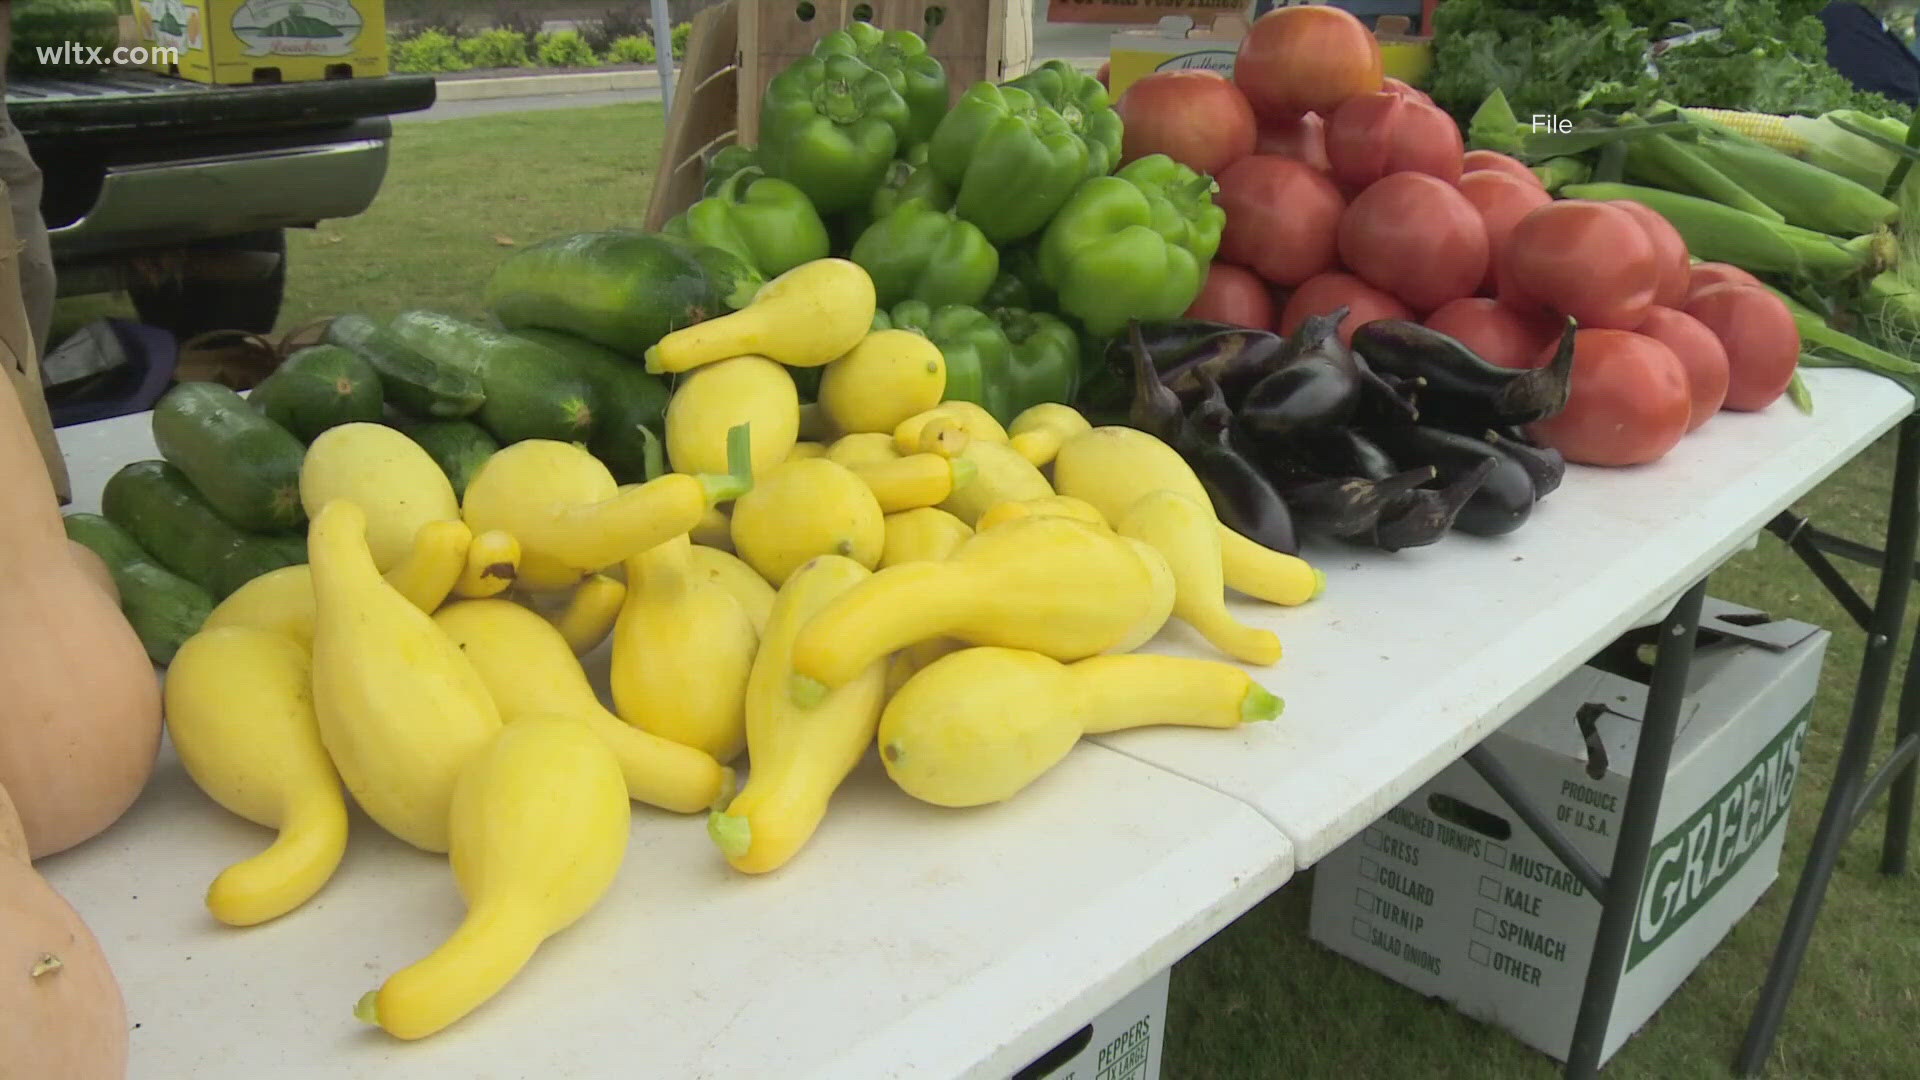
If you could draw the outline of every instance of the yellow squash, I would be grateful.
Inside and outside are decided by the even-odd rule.
[[[658,737],[625,723],[602,707],[567,643],[541,616],[509,600],[460,601],[441,610],[434,621],[469,657],[509,725],[527,716],[561,716],[582,722],[600,738],[617,761],[630,798],[682,814],[711,809],[731,786],[733,772],[702,751]]]
[[[490,457],[468,484],[463,511],[467,524],[478,534],[497,529],[515,536],[523,550],[516,583],[532,591],[555,591],[573,588],[585,577],[672,537],[688,534],[715,505],[738,497],[752,485],[747,469],[748,431],[742,426],[729,434],[729,475],[670,474],[622,490],[604,465],[577,445],[545,440],[529,440],[507,446]]]
[[[1038,499],[1055,494],[1055,490],[1039,470],[1005,443],[975,438],[953,460],[973,465],[973,474],[963,485],[958,485],[939,505],[971,525],[975,524],[985,512],[1004,502]]]
[[[224,808],[254,823],[278,830],[278,838],[264,851],[221,872],[208,890],[206,902],[214,917],[233,926],[255,925],[291,912],[320,890],[337,867],[347,844],[348,820],[340,779],[322,743],[314,709],[308,648],[277,632],[240,626],[202,630],[183,644],[166,672],[164,689],[167,730],[185,768],[197,785]]]
[[[728,552],[733,550],[731,535],[730,508],[714,506],[708,509],[689,533],[691,541],[696,545],[714,548]]]
[[[1004,502],[983,513],[975,524],[977,530],[984,530],[1012,519],[1030,516],[1062,516],[1072,518],[1107,529],[1111,525],[1098,509],[1082,500],[1064,495],[1051,495],[1027,500]]]
[[[1081,498],[1101,511],[1111,521],[1118,521],[1140,497],[1157,490],[1171,490],[1210,508],[1212,503],[1195,475],[1179,454],[1153,435],[1126,427],[1097,427],[1066,442],[1054,462],[1053,481],[1060,494]],[[1270,550],[1217,523],[1225,584],[1243,593],[1276,604],[1295,606],[1313,599],[1325,589],[1325,575],[1298,557]]]
[[[501,726],[497,708],[472,664],[427,615],[386,583],[377,573],[364,541],[364,516],[356,505],[342,500],[327,504],[309,525],[309,549],[317,607],[312,670],[313,698],[322,741],[354,798],[378,824],[402,840],[428,851],[447,851],[448,810],[457,774]]]
[[[973,535],[974,530],[951,514],[935,507],[924,507],[887,515],[884,521],[885,537],[879,566],[885,567],[916,561],[943,561],[967,539]]]
[[[720,550],[695,545],[689,553],[691,567],[694,572],[732,594],[746,612],[758,634],[764,630],[776,597],[774,588],[754,569],[736,556]]]
[[[467,553],[466,566],[454,588],[455,594],[465,598],[484,598],[497,595],[513,585],[517,578],[522,552],[517,538],[501,529],[475,535]]]
[[[645,364],[650,373],[681,372],[743,355],[760,355],[792,367],[816,367],[828,364],[857,345],[870,331],[876,304],[874,285],[865,270],[849,260],[829,258],[804,263],[769,281],[746,308],[677,330],[646,351]]]
[[[744,703],[747,680],[759,640],[752,621],[741,603],[726,589],[691,567],[691,543],[681,535],[627,560],[628,597],[615,627],[610,682],[618,714],[628,723],[657,736],[705,751],[723,765],[738,755],[745,743]]]
[[[827,456],[828,448],[825,443],[810,441],[797,441],[789,451],[786,460],[797,460]]]
[[[883,663],[875,663],[810,710],[797,709],[789,696],[792,644],[800,627],[831,600],[871,575],[865,567],[840,556],[821,556],[801,567],[781,589],[749,679],[747,700],[747,746],[752,765],[748,783],[723,811],[716,810],[709,820],[709,833],[735,868],[748,873],[765,873],[788,862],[814,833],[825,814],[830,797],[872,744],[883,703]]]
[[[829,445],[825,456],[837,464],[850,469],[864,465],[877,464],[899,459],[902,455],[891,436],[883,433],[854,433],[842,436]]]
[[[626,852],[631,820],[619,770],[610,754],[585,726],[568,718],[528,717],[505,727],[462,772],[451,803],[451,865],[468,912],[457,930],[432,954],[395,974],[356,1003],[355,1016],[401,1039],[421,1039],[453,1024],[499,992],[524,967],[542,942],[589,912],[614,882]]]
[[[800,405],[798,420],[798,438],[823,445],[830,444],[841,435],[833,426],[831,421],[820,404],[816,401]]]
[[[739,356],[709,365],[679,379],[665,415],[665,443],[672,469],[683,474],[729,472],[729,432],[741,424],[751,425],[751,472],[757,477],[786,459],[798,438],[799,404],[794,382],[786,368],[762,356]]]
[[[837,429],[843,432],[876,432],[890,435],[899,423],[939,404],[946,389],[946,367],[942,351],[924,336],[910,331],[889,329],[871,332],[847,353],[828,364],[823,371],[819,389],[819,402]]]
[[[981,406],[967,401],[949,401],[904,420],[893,431],[900,454],[932,452],[954,457],[973,439],[1007,443],[1010,437],[1005,428]]]
[[[1008,427],[1011,448],[1037,467],[1044,467],[1052,462],[1064,442],[1091,429],[1091,425],[1080,413],[1069,406],[1056,403],[1041,403],[1030,407],[1017,416]]]
[[[1151,638],[1171,613],[1174,595],[1172,575],[1159,553],[1139,542],[1069,518],[1037,516],[1012,521],[968,539],[944,562],[910,562],[886,568],[836,599],[802,630],[794,648],[797,698],[816,700],[822,690],[842,686],[877,659],[918,642],[947,635],[974,644],[1030,649],[1064,661],[1134,649]]]
[[[1227,655],[1249,664],[1270,665],[1281,659],[1282,643],[1274,632],[1241,624],[1226,610],[1218,523],[1211,508],[1175,492],[1162,489],[1140,497],[1115,526],[1118,532],[1153,546],[1166,559],[1175,580],[1174,616],[1193,626],[1208,641]]]
[[[884,541],[884,514],[871,488],[852,472],[827,458],[785,462],[757,480],[754,489],[735,501],[731,524],[735,552],[775,586],[808,560],[820,554],[840,554],[870,568],[878,563]]]
[[[999,648],[973,648],[947,655],[915,674],[887,705],[878,729],[879,753],[890,777],[908,794],[937,806],[966,807],[1001,801],[1017,793],[1064,758],[1082,736],[1158,724],[1229,728],[1278,716],[1283,703],[1238,668],[1221,662],[1143,654],[1097,657],[1066,665],[1036,652]]]
[[[949,499],[959,489],[971,482],[976,474],[976,464],[966,457],[946,458],[934,453],[918,453],[875,464],[856,466],[851,469],[871,490],[883,513],[890,514],[923,507],[933,507]]]
[[[249,582],[220,602],[203,623],[202,630],[234,626],[274,631],[294,640],[305,650],[312,646],[316,607],[310,565],[299,564],[272,571]],[[468,558],[470,532],[460,520],[429,521],[416,534],[411,554],[385,574],[385,581],[422,611],[430,614],[445,601]]]
[[[385,573],[405,559],[420,528],[428,522],[460,518],[460,506],[448,477],[419,444],[393,428],[378,423],[350,423],[327,429],[310,444],[303,459],[300,476],[300,498],[310,520],[334,499],[345,499],[358,505],[367,517],[367,544],[378,569]]]
[[[625,599],[626,588],[624,583],[604,574],[594,574],[582,583],[568,599],[564,607],[552,615],[550,621],[576,656],[584,655],[598,646],[610,633]]]

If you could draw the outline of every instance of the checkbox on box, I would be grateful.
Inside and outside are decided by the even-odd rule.
[[[1377,827],[1369,827],[1363,831],[1362,837],[1363,843],[1368,849],[1380,850],[1383,842],[1382,835]]]
[[[1498,879],[1488,876],[1482,876],[1479,881],[1478,891],[1481,898],[1495,901],[1499,901],[1503,897],[1502,884]]]
[[[1502,867],[1506,866],[1507,854],[1506,848],[1501,844],[1489,841],[1485,846],[1483,853],[1484,860],[1491,865]]]
[[[1473,915],[1473,926],[1478,931],[1488,933],[1494,933],[1497,926],[1497,921],[1494,915],[1482,909],[1476,909]]]
[[[1361,879],[1368,881],[1377,881],[1378,865],[1373,860],[1362,857],[1359,866]]]
[[[1351,931],[1354,937],[1364,942],[1371,942],[1371,925],[1368,920],[1356,918],[1352,922]]]
[[[1468,953],[1469,958],[1472,962],[1484,966],[1490,966],[1491,950],[1487,945],[1479,942],[1470,942]]]
[[[1378,910],[1378,898],[1370,892],[1364,889],[1356,889],[1356,905],[1364,913],[1372,914]]]

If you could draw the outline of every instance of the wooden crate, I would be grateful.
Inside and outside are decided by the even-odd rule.
[[[1026,72],[1032,56],[1031,0],[728,0],[695,17],[685,60],[676,87],[645,227],[653,230],[700,197],[706,160],[725,145],[757,143],[759,102],[766,85],[787,65],[809,54],[820,38],[857,20],[888,29],[909,29],[928,38],[930,52],[944,64],[955,99],[977,81],[1002,81]]]

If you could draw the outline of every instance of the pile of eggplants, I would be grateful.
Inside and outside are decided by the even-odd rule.
[[[1320,534],[1388,552],[1435,543],[1451,529],[1481,536],[1502,536],[1525,524],[1536,502],[1559,486],[1565,467],[1559,452],[1529,442],[1522,427],[1556,414],[1568,401],[1575,326],[1569,321],[1550,364],[1518,371],[1490,364],[1456,339],[1404,320],[1367,322],[1345,346],[1335,331],[1348,312],[1345,308],[1306,320],[1293,336],[1197,320],[1131,324],[1107,360],[1131,367],[1134,386],[1128,422],[1172,445],[1199,475],[1223,524],[1269,548],[1295,554],[1302,533]]]

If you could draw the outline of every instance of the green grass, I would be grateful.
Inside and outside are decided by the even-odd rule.
[[[564,231],[636,224],[642,219],[661,138],[658,106],[634,105],[406,125],[396,137],[392,170],[380,199],[366,215],[291,235],[291,278],[283,328],[342,310],[384,315],[415,306],[477,316],[483,281],[509,248]],[[1551,1062],[1503,1033],[1462,1017],[1308,942],[1306,932],[1310,870],[1208,942],[1175,968],[1164,1074],[1172,1080],[1415,1077],[1455,1080],[1558,1075]],[[1781,881],[1606,1070],[1614,1078],[1673,1078],[1726,1075],[1777,936],[1827,786],[1860,656],[1860,640],[1838,608],[1778,543],[1767,538],[1715,575],[1714,594],[1835,629],[1798,787]],[[1768,1075],[1780,1077],[1892,1077],[1914,1075],[1911,1039],[1920,1017],[1920,882],[1884,879],[1876,872],[1881,818],[1876,814],[1847,846]],[[1879,536],[1892,461],[1885,439],[1803,502],[1801,510],[1828,528],[1868,541]],[[67,321],[99,306],[64,308]],[[1860,588],[1871,588],[1871,575],[1855,573]]]

